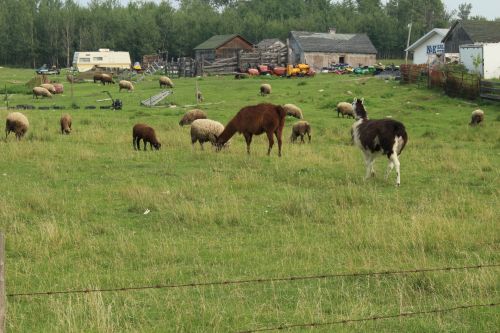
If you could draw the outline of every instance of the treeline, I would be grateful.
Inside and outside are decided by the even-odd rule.
[[[0,65],[37,67],[44,63],[62,66],[71,66],[73,54],[77,50],[88,51],[100,48],[129,51],[133,60],[141,60],[143,54],[155,54],[158,50],[168,51],[169,57],[192,56],[194,47],[214,35],[239,33],[254,44],[265,38],[279,38],[285,41],[289,30],[325,32],[334,26],[338,33],[366,32],[379,52],[379,57],[400,57],[405,46],[408,30],[407,25],[412,21],[412,42],[432,28],[449,26],[453,13],[446,12],[442,0],[389,0],[385,5],[379,0],[346,0],[335,2],[323,0],[183,0],[172,2],[133,1],[124,7],[118,0],[91,0],[87,6],[80,5],[74,0],[0,0]]]

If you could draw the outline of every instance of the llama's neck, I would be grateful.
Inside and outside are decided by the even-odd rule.
[[[224,144],[235,134],[237,130],[233,120],[231,120],[226,126],[223,132],[222,132],[218,138],[218,142],[222,144]]]

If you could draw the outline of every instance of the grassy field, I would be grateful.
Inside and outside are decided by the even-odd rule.
[[[72,99],[69,84],[65,83],[66,93],[49,100],[33,100],[21,85],[32,77],[32,71],[0,68],[0,87],[18,93],[9,96],[9,105],[64,106],[66,110],[25,110],[31,126],[25,138],[17,143],[13,135],[0,143],[0,222],[6,238],[6,293],[94,288],[114,288],[167,284],[470,265],[500,263],[499,187],[500,143],[500,106],[447,98],[442,93],[369,77],[322,75],[305,79],[255,78],[235,81],[232,77],[205,77],[197,82],[206,99],[202,107],[212,119],[226,123],[242,106],[263,102],[299,104],[313,129],[312,144],[290,144],[288,140],[294,119],[287,119],[282,157],[278,159],[276,146],[268,157],[266,136],[255,137],[248,157],[243,137],[235,135],[230,149],[216,154],[207,144],[204,151],[190,145],[189,127],[178,127],[180,116],[194,104],[195,79],[175,79],[174,94],[166,99],[178,107],[144,108],[138,102],[160,91],[155,77],[137,84],[135,93],[118,92],[118,87],[84,83],[75,85]],[[228,332],[283,325],[369,317],[500,301],[499,268],[372,277],[351,277],[254,284],[23,297],[8,297],[7,330],[11,332]],[[405,123],[410,140],[401,157],[401,188],[395,188],[395,173],[386,182],[382,176],[388,162],[383,157],[376,161],[377,176],[365,182],[362,153],[350,144],[351,119],[338,118],[333,110],[338,101],[351,101],[354,96],[364,97],[370,118],[392,117]],[[491,332],[499,329],[500,313],[498,306],[406,318],[319,327],[314,332],[344,331],[349,332]],[[163,148],[158,152],[132,150],[131,128],[140,121],[154,126]],[[83,110],[86,105],[109,105],[104,89],[124,101],[123,111]],[[73,133],[67,137],[59,134],[58,120],[64,111],[73,116]],[[479,106],[487,115],[483,127],[469,128],[470,112]],[[261,82],[272,83],[274,93],[263,98],[257,94]],[[83,107],[77,111],[68,108],[73,102]],[[0,115],[3,120],[9,111],[3,108]]]

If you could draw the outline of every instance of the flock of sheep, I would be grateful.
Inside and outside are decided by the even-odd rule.
[[[293,144],[300,137],[301,143],[306,135],[311,142],[311,124],[303,119],[303,111],[294,104],[276,105],[268,103],[262,103],[257,105],[242,108],[226,126],[215,120],[208,119],[205,111],[198,109],[189,110],[179,121],[180,126],[191,125],[190,133],[192,147],[197,141],[203,151],[203,143],[210,142],[218,150],[230,146],[230,138],[237,132],[244,135],[247,145],[247,152],[250,153],[250,145],[253,135],[267,134],[269,142],[268,155],[274,143],[273,134],[277,137],[280,157],[281,155],[282,133],[285,116],[292,116],[299,119],[292,127],[290,140]],[[388,174],[396,165],[397,179],[397,186],[400,182],[398,157],[408,140],[404,125],[398,121],[388,119],[378,120],[369,120],[363,105],[363,100],[355,99],[353,103],[339,102],[336,108],[337,116],[357,118],[356,122],[352,127],[352,135],[354,143],[364,152],[367,169],[366,177],[373,176],[373,161],[377,153],[385,155],[389,158]],[[142,139],[145,151],[149,142],[151,149],[159,150],[161,145],[156,136],[155,130],[146,124],[139,123],[133,126],[133,146],[134,150],[140,150],[140,143]],[[29,129],[29,122],[26,116],[19,112],[12,112],[7,115],[5,132],[7,138],[10,132],[14,132],[17,139],[21,139]],[[33,88],[33,97],[50,97],[55,94],[64,92],[61,84],[50,84],[46,83]],[[61,134],[71,134],[72,119],[69,114],[63,114],[60,119],[60,126]],[[470,126],[479,125],[484,119],[484,112],[478,109],[472,112]],[[103,84],[115,84],[111,75],[98,73],[94,77],[94,82],[99,82]],[[130,81],[122,80],[119,83],[119,90],[134,91],[134,86]],[[159,80],[160,87],[174,87],[172,80],[163,75]],[[262,96],[271,94],[271,84],[262,84],[259,91]],[[202,93],[197,90],[196,97],[198,101],[203,100]]]

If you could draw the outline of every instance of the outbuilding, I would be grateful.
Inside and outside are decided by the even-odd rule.
[[[428,63],[430,57],[436,55],[443,54],[445,50],[444,44],[442,42],[443,37],[448,33],[449,29],[445,29],[435,28],[430,31],[420,38],[404,51],[413,53],[413,64],[424,64]]]
[[[296,31],[291,31],[288,38],[289,48],[289,58],[291,63],[295,64],[304,63],[309,65],[316,70],[331,66],[332,64],[345,63],[355,66],[374,65],[376,61],[377,50],[373,45],[367,34],[344,34],[336,33],[336,29],[330,29],[328,33]]]
[[[202,59],[209,61],[213,61],[217,59],[235,57],[240,50],[247,51],[252,51],[254,48],[253,44],[239,34],[232,34],[230,35],[215,35],[194,48],[195,54],[195,58],[198,62]]]
[[[73,62],[72,64],[74,69],[78,70],[79,72],[83,72],[88,71],[95,67],[108,68],[126,69],[130,69],[131,65],[131,60],[129,52],[119,51],[112,51],[108,49],[100,49],[97,51],[80,51],[74,53]]]

